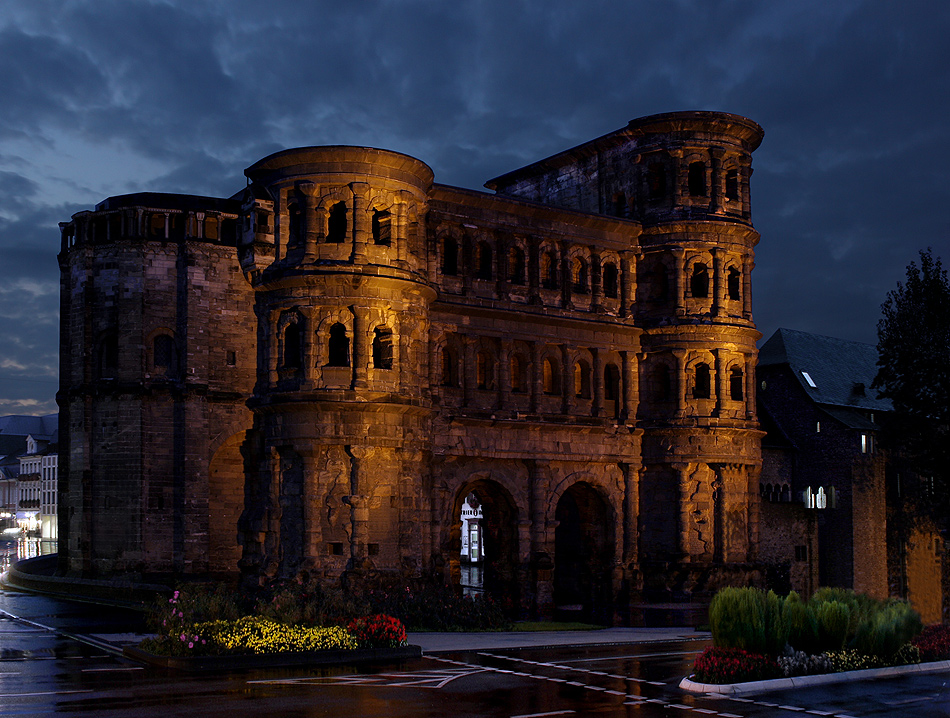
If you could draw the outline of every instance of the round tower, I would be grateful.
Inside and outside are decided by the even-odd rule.
[[[242,266],[255,291],[259,349],[257,382],[250,402],[255,429],[245,449],[248,456],[247,507],[239,528],[244,546],[243,570],[251,578],[307,574],[329,576],[365,570],[420,572],[423,552],[422,485],[430,422],[427,355],[428,308],[435,295],[427,280],[427,250],[423,221],[433,172],[422,162],[398,153],[367,148],[338,146],[287,150],[261,160],[245,171],[250,183],[243,200],[244,230],[240,250]]]
[[[641,515],[641,556],[647,576],[653,576],[657,585],[645,587],[647,591],[682,592],[714,587],[718,573],[742,571],[754,558],[758,527],[758,474],[761,463],[754,391],[757,331],[751,314],[751,276],[758,233],[752,228],[749,189],[751,154],[762,141],[763,131],[755,122],[739,116],[713,112],[676,112],[631,121],[625,131],[637,145],[629,211],[643,222],[637,265],[637,293],[634,309],[638,325],[642,327],[640,364],[641,378],[638,424],[644,431],[641,491],[656,508]],[[671,563],[680,571],[651,571],[648,567]]]

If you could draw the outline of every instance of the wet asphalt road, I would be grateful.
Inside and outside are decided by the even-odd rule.
[[[401,663],[358,668],[268,669],[225,675],[185,675],[142,666],[62,634],[135,632],[142,628],[137,614],[0,590],[0,672],[0,715],[151,716],[289,716],[365,718],[498,716],[504,718],[579,716],[759,718],[765,716],[908,716],[930,718],[950,716],[950,676],[935,675],[768,694],[740,700],[687,695],[675,687],[705,643],[699,640],[625,645],[440,653]]]

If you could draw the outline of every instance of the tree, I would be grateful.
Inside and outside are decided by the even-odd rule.
[[[882,317],[878,324],[878,373],[872,387],[879,389],[879,397],[892,400],[894,412],[884,437],[891,449],[919,479],[919,483],[907,486],[910,499],[916,499],[917,507],[945,529],[950,512],[950,358],[950,283],[938,257],[929,249],[920,252],[920,267],[913,261],[907,268],[905,282],[889,293],[882,307]]]

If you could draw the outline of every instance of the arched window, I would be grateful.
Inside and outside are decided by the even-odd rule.
[[[289,245],[294,246],[298,244],[302,238],[302,216],[300,207],[297,202],[293,202],[288,205],[288,241]]]
[[[476,252],[477,270],[476,278],[486,280],[491,280],[493,276],[493,263],[492,250],[488,243],[482,241],[477,244]]]
[[[727,272],[727,293],[730,300],[738,301],[741,297],[741,276],[739,271],[734,267],[730,267]]]
[[[656,401],[665,402],[672,400],[673,396],[672,388],[671,373],[669,367],[665,364],[658,364],[653,371],[653,382],[654,396]]]
[[[374,368],[388,370],[393,368],[393,335],[391,330],[385,327],[377,327],[374,331],[374,337],[372,345],[373,363]]]
[[[581,360],[574,365],[574,386],[575,396],[580,398],[589,399],[591,395],[590,386],[590,365],[585,361]]]
[[[708,270],[705,264],[698,263],[693,266],[690,287],[691,285],[691,293],[694,298],[707,298],[709,295],[709,277]]]
[[[301,328],[298,322],[293,322],[288,324],[284,331],[283,354],[283,358],[282,367],[290,369],[296,369],[302,367],[302,353]]]
[[[707,195],[706,182],[706,166],[704,162],[700,161],[689,163],[688,170],[688,189],[690,196],[699,197],[703,197]]]
[[[555,395],[560,394],[560,380],[558,366],[554,360],[550,358],[544,358],[542,365],[542,387],[543,393],[550,395]]]
[[[372,232],[373,240],[375,245],[390,246],[391,242],[391,215],[389,211],[381,210],[374,210],[372,218]]]
[[[333,205],[330,209],[327,228],[327,242],[332,243],[341,243],[346,240],[347,232],[347,208],[345,202],[340,202]]]
[[[627,216],[627,206],[626,197],[623,192],[617,192],[613,198],[613,207],[615,216],[623,218]]]
[[[168,377],[175,377],[178,373],[177,351],[173,337],[165,334],[160,334],[153,339],[153,371],[158,374],[162,374]]]
[[[709,399],[711,396],[711,374],[709,366],[705,363],[698,363],[695,370],[693,397],[697,399]]]
[[[744,395],[743,373],[741,368],[737,367],[733,367],[730,372],[730,398],[734,401],[743,401]]]
[[[443,275],[454,276],[458,275],[458,255],[459,249],[457,240],[452,237],[447,236],[443,238],[442,267]]]
[[[727,200],[732,201],[739,201],[739,192],[738,171],[735,169],[731,169],[726,172],[725,181],[725,195]]]
[[[587,287],[588,281],[587,261],[582,258],[575,257],[572,261],[572,292],[579,294],[585,294],[589,291]]]
[[[616,401],[620,399],[620,373],[618,368],[615,364],[609,363],[604,367],[604,398],[608,401]]]
[[[513,284],[524,285],[525,269],[525,256],[523,250],[519,247],[510,247],[508,254],[508,281]]]
[[[350,354],[349,349],[350,341],[346,331],[346,327],[341,323],[336,323],[330,329],[328,347],[328,366],[334,366],[341,367],[350,365]]]
[[[494,364],[492,357],[487,351],[479,351],[476,357],[476,384],[478,389],[483,390],[487,390],[492,389]]]
[[[511,391],[514,393],[524,393],[526,389],[524,371],[524,362],[521,356],[516,354],[511,356],[510,361],[510,371]]]
[[[611,262],[604,263],[602,276],[603,292],[605,297],[613,299],[618,297],[618,273],[616,265]]]
[[[647,185],[649,198],[654,199],[663,198],[666,194],[666,170],[664,165],[660,162],[654,162],[649,164],[647,171]]]
[[[556,256],[553,251],[546,251],[541,254],[540,261],[540,278],[542,287],[546,289],[555,289],[558,287],[557,274],[557,265]]]
[[[101,379],[113,379],[117,377],[118,369],[118,362],[119,346],[117,333],[113,331],[109,333],[101,340],[99,345],[98,368],[98,377]]]
[[[458,387],[457,363],[454,351],[449,346],[444,346],[441,351],[441,379],[442,386],[449,387]]]

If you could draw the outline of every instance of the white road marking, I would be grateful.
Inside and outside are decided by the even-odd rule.
[[[574,714],[575,710],[565,710],[563,711],[555,711],[542,713],[530,714],[523,714],[515,716],[511,716],[510,718],[545,718],[550,716],[554,716]]]

